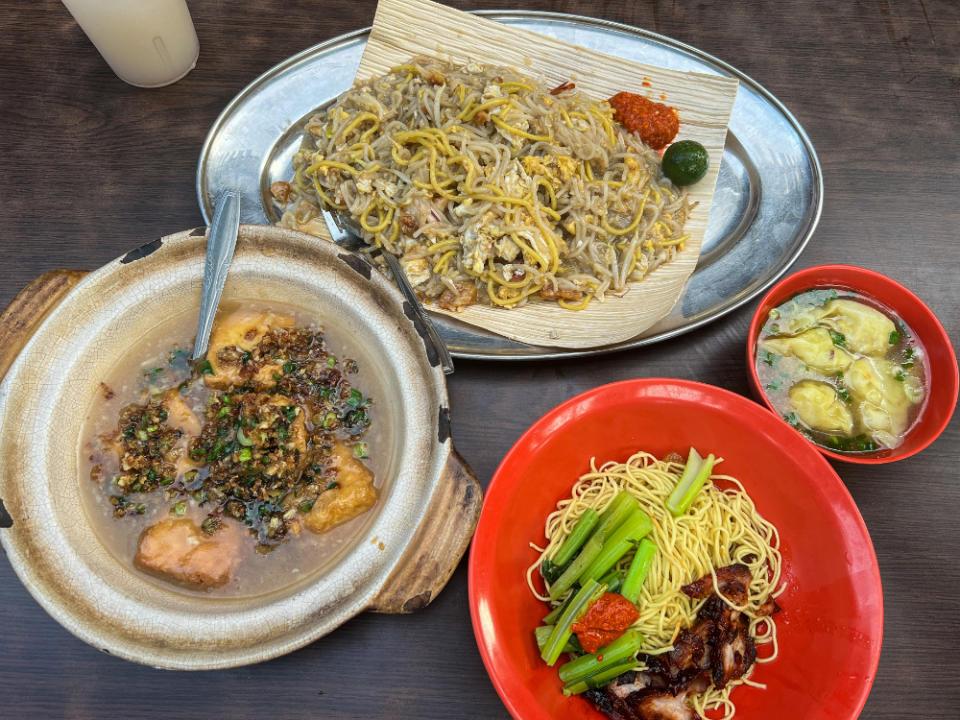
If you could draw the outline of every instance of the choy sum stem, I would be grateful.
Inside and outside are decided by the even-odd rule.
[[[557,552],[551,560],[557,566],[564,566],[571,561],[576,553],[584,544],[590,536],[599,520],[599,515],[594,509],[588,508],[583,513]]]
[[[583,615],[599,595],[603,593],[605,587],[592,580],[587,580],[575,595],[573,599],[559,617],[541,652],[542,659],[549,665],[554,665],[559,657],[572,634],[571,625]]]
[[[557,580],[550,586],[549,595],[552,600],[557,600],[580,579],[587,567],[593,562],[603,549],[603,544],[600,539],[595,536],[587,541],[579,555],[567,568]]]
[[[637,659],[631,658],[623,662],[600,671],[584,679],[564,686],[562,692],[567,696],[582,693],[589,689],[601,687],[614,679],[638,666]]]
[[[632,548],[652,530],[652,522],[648,515],[637,505],[621,525],[603,544],[601,551],[583,572],[581,578],[599,579],[606,573]],[[591,542],[597,538],[593,537]]]
[[[680,480],[667,500],[666,507],[674,517],[678,517],[687,511],[695,498],[710,476],[716,459],[712,453],[704,459],[698,454],[695,449],[691,448],[688,461]]]
[[[642,586],[648,573],[657,549],[656,545],[645,537],[640,542],[628,570],[622,585],[621,594],[632,603],[637,604]]]
[[[560,679],[566,686],[585,679],[605,670],[624,663],[628,658],[632,658],[640,649],[644,639],[642,634],[637,630],[632,628],[627,630],[618,638],[606,646],[601,648],[595,653],[581,656],[562,665],[559,670]]]

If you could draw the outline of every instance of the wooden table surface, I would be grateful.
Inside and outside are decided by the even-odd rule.
[[[960,232],[960,6],[952,0],[918,0],[822,3],[793,0],[716,3],[613,0],[454,2],[460,8],[542,9],[596,16],[651,30],[693,45],[737,67],[776,95],[804,126],[819,154],[825,177],[825,204],[818,230],[794,268],[832,262],[858,264],[883,272],[913,289],[939,315],[956,348],[960,339],[960,285],[956,278]],[[371,22],[375,3],[367,0],[192,2],[201,51],[197,68],[179,83],[157,90],[134,89],[115,78],[60,2],[1,0],[0,13],[0,308],[33,278],[54,268],[95,268],[145,241],[202,223],[193,184],[197,158],[207,130],[228,101],[256,76],[296,51]],[[39,608],[4,560],[0,569],[0,717],[498,718],[508,716],[482,666],[468,618],[466,560],[440,596],[427,608],[411,616],[362,615],[301,651],[260,665],[212,673],[161,672],[107,656],[73,637]],[[878,467],[836,466],[859,506],[875,544],[884,586],[885,636],[878,674],[863,719],[957,718],[960,705],[960,481],[960,425],[955,418],[941,438],[918,457]],[[586,360],[500,364],[460,361],[449,383],[455,444],[485,484],[522,430],[560,401],[600,384],[634,377],[669,376],[698,380],[747,394],[743,342],[754,302],[704,328],[652,347]]]

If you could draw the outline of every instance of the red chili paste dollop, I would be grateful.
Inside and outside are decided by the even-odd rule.
[[[679,128],[679,115],[677,109],[663,103],[654,102],[640,95],[621,91],[608,100],[614,111],[614,119],[629,131],[639,136],[643,142],[657,151],[665,147],[677,136]]]
[[[571,628],[576,635],[583,649],[589,653],[595,653],[598,649],[607,645],[616,639],[638,619],[639,613],[634,604],[621,595],[614,593],[604,593],[588,610],[580,620],[572,624]]]

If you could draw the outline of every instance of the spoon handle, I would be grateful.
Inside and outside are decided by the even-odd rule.
[[[385,250],[381,254],[386,261],[394,277],[401,292],[408,301],[419,319],[419,323],[427,335],[430,343],[437,353],[443,372],[448,375],[454,372],[453,360],[446,345],[440,336],[433,322],[428,318],[420,301],[395,256]]]
[[[205,356],[214,319],[236,244],[240,217],[240,194],[234,190],[226,190],[220,196],[209,228],[206,252],[199,319],[192,360],[197,361]]]

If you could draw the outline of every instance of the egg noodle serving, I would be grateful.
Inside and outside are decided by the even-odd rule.
[[[302,229],[319,216],[320,206],[351,218],[368,244],[395,254],[420,296],[452,311],[478,302],[512,309],[539,297],[576,311],[608,293],[619,294],[684,248],[683,227],[690,209],[686,194],[662,174],[658,153],[615,123],[610,105],[589,98],[569,83],[553,88],[508,68],[468,64],[459,66],[433,59],[416,58],[356,87],[308,121],[305,147],[294,157],[295,175],[282,225]]]
[[[622,684],[621,698],[633,691],[635,699],[650,691],[650,678],[660,671],[667,679],[668,687],[637,711],[639,717],[657,717],[655,702],[677,703],[693,712],[688,717],[701,717],[707,710],[719,711],[729,720],[736,710],[729,693],[739,684],[754,684],[749,678],[753,662],[770,662],[777,657],[777,636],[773,613],[779,611],[773,599],[780,594],[781,559],[777,529],[760,515],[738,479],[713,473],[713,455],[703,467],[702,488],[689,490],[679,512],[673,501],[683,486],[684,460],[676,455],[661,460],[646,452],[637,452],[624,463],[608,462],[599,467],[591,460],[591,470],[578,479],[569,498],[560,501],[545,522],[546,547],[531,545],[540,555],[527,571],[527,583],[535,596],[548,603],[553,611],[544,621],[559,623],[557,609],[569,604],[577,588],[555,592],[564,579],[546,574],[545,593],[537,580],[570,537],[584,514],[598,513],[600,528],[621,497],[628,493],[638,504],[644,525],[634,537],[627,536],[629,546],[638,548],[627,552],[599,580],[609,584],[636,606],[627,633],[635,633],[636,644],[627,660],[629,680],[606,677],[600,685],[588,682],[573,693],[598,687],[610,681],[615,699],[618,681]],[[707,662],[712,644],[725,666],[740,652],[747,655],[746,646],[772,645],[761,659],[755,651],[736,673],[713,674],[713,682],[701,680],[711,674]],[[732,636],[718,637],[714,625],[734,629],[739,624],[750,637],[720,648]],[[578,647],[573,660],[560,668],[561,679],[566,683],[589,657],[577,657]],[[647,545],[646,568],[635,578],[634,567]],[[723,579],[728,572],[741,573],[742,587]],[[610,653],[623,639],[600,650],[596,658]],[[692,654],[700,640],[699,652],[704,659]],[[726,588],[738,588],[733,598]],[[703,615],[714,612],[708,622]],[[709,640],[707,629],[715,633]]]

